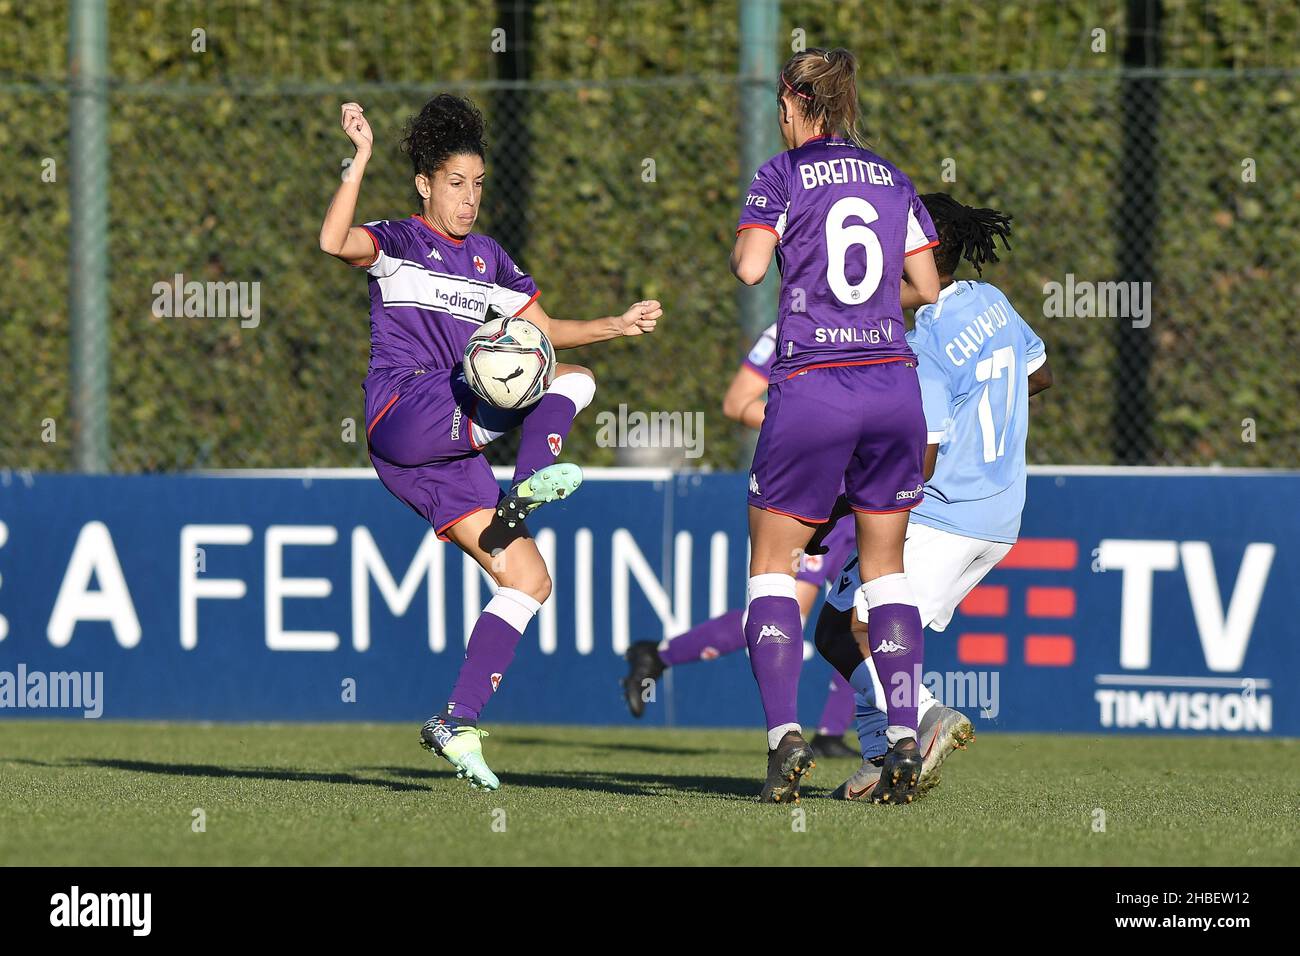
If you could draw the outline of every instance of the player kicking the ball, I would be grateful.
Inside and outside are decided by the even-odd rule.
[[[929,216],[909,180],[897,167],[865,147],[857,130],[857,62],[848,50],[808,50],[792,56],[778,78],[778,110],[785,151],[763,164],[748,188],[731,259],[732,273],[749,285],[763,280],[775,252],[781,272],[776,357],[749,483],[751,557],[745,635],[768,727],[768,772],[759,799],[778,803],[798,799],[800,780],[813,766],[813,752],[803,738],[796,714],[797,684],[802,661],[801,625],[789,555],[806,547],[816,527],[829,520],[842,480],[853,512],[864,593],[880,643],[874,659],[881,678],[892,687],[894,674],[911,674],[924,663],[921,619],[902,564],[908,511],[922,500],[926,430],[914,355],[906,343],[902,309],[936,301],[940,285],[931,250],[938,243]],[[923,761],[917,743],[917,696],[914,691],[888,695],[887,751],[882,784],[902,803],[914,796]]]
[[[638,302],[620,316],[584,321],[552,320],[540,306],[536,284],[491,237],[470,232],[479,212],[485,171],[482,115],[468,100],[445,94],[433,97],[409,123],[401,146],[411,159],[421,211],[407,218],[352,225],[360,187],[374,138],[360,104],[342,106],[342,127],[356,149],[355,156],[327,211],[320,233],[320,249],[367,271],[371,309],[371,353],[364,386],[369,456],[385,487],[477,562],[498,585],[471,632],[464,663],[444,709],[421,727],[421,744],[450,762],[472,786],[496,789],[500,782],[484,761],[477,718],[508,668],[521,635],[551,591],[551,581],[541,555],[518,516],[575,492],[582,478],[576,465],[555,463],[574,418],[594,398],[594,378],[587,368],[561,364],[543,398],[525,410],[507,412],[479,402],[466,384],[461,361],[471,333],[493,313],[524,318],[541,329],[557,350],[652,332],[662,312],[657,301]],[[480,450],[489,442],[519,425],[523,426],[512,488],[504,496]]]
[[[733,610],[694,627],[667,642],[636,641],[625,652],[630,671],[622,683],[626,702],[633,717],[640,718],[645,710],[647,681],[657,680],[667,668],[691,662],[711,660],[746,648],[742,610]],[[769,373],[776,351],[776,325],[771,325],[758,338],[732,380],[722,403],[725,416],[758,430],[763,422]],[[806,620],[827,580],[836,575],[854,546],[854,522],[847,517],[836,523],[823,542],[825,554],[799,556],[796,578],[796,594],[801,620]],[[856,756],[857,752],[846,744],[842,738],[854,716],[854,692],[838,672],[834,673],[812,745],[817,755],[829,757]]]
[[[1043,343],[998,288],[988,283],[953,278],[962,258],[982,276],[982,264],[999,261],[994,247],[998,238],[1009,249],[1010,217],[995,210],[970,208],[941,193],[922,196],[941,240],[935,255],[941,287],[937,303],[918,308],[909,342],[917,355],[927,433],[925,499],[911,512],[904,549],[904,565],[923,625],[942,633],[959,604],[1010,549],[1018,535],[1026,487],[1025,447],[1028,425],[1028,398],[1053,384]],[[891,686],[876,675],[872,657],[883,643],[893,639],[891,630],[880,632],[855,557],[846,564],[818,619],[815,638],[820,652],[855,688],[859,723],[873,725],[881,721],[878,705]],[[963,746],[973,735],[970,721],[959,712],[935,705],[932,699],[921,701],[919,726],[924,768],[917,787],[922,792],[937,782],[937,768],[954,748]],[[833,795],[848,800],[892,800],[880,786],[884,751],[859,729],[864,764]]]

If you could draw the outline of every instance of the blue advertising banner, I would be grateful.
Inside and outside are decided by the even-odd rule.
[[[272,476],[0,475],[0,719],[28,716],[220,720],[420,720],[439,709],[454,679],[470,628],[491,591],[487,578],[365,473],[299,473]],[[969,712],[979,730],[1300,735],[1300,647],[1291,615],[1300,585],[1300,475],[1116,469],[1039,470],[1031,476],[1021,541],[964,602],[945,632],[927,635],[926,679],[942,699]],[[629,641],[670,638],[708,618],[744,604],[747,553],[744,475],[595,470],[573,501],[545,508],[531,525],[554,578],[553,596],[531,627],[485,719],[603,725],[630,721],[617,687]],[[761,727],[761,707],[745,654],[670,669],[646,714],[648,724]],[[832,673],[809,647],[799,700],[804,723],[815,727]]]

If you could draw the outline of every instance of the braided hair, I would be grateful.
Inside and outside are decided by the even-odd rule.
[[[996,252],[997,239],[1001,239],[1004,249],[1009,250],[1012,217],[995,209],[966,206],[944,193],[930,193],[920,197],[932,219],[941,242],[935,251],[936,268],[940,275],[954,275],[961,259],[968,261],[975,269],[978,275],[982,275],[982,264],[1000,261]]]

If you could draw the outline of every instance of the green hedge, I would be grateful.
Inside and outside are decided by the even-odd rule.
[[[539,1],[527,56],[535,82],[516,116],[495,116],[498,102],[481,84],[498,76],[503,57],[491,51],[492,9],[445,3],[111,3],[111,322],[113,467],[121,469],[365,464],[363,444],[341,440],[344,419],[360,420],[368,327],[364,277],[319,253],[314,237],[349,146],[337,127],[338,103],[360,98],[379,138],[358,214],[368,220],[410,212],[409,170],[395,148],[403,120],[437,89],[459,89],[476,98],[489,118],[489,190],[511,192],[511,184],[492,177],[493,163],[521,146],[501,131],[525,129],[531,180],[522,201],[528,235],[510,251],[535,275],[553,316],[607,315],[646,295],[663,299],[667,317],[656,336],[581,350],[601,382],[594,411],[618,407],[706,412],[706,467],[734,467],[746,437],[719,412],[720,395],[746,345],[738,326],[735,283],[726,269],[742,175],[737,156],[736,3]],[[1035,401],[1031,456],[1046,463],[1112,462],[1112,397],[1124,366],[1107,319],[1044,319],[1042,286],[1069,273],[1097,282],[1118,277],[1118,232],[1141,224],[1116,208],[1121,122],[1117,68],[1124,45],[1122,4],[1026,2],[953,6],[936,0],[867,4],[784,2],[780,49],[801,29],[808,45],[845,45],[863,62],[861,94],[872,143],[911,174],[918,187],[1004,208],[1016,215],[1015,249],[987,272],[1046,339],[1060,387]],[[1158,135],[1160,172],[1151,399],[1152,463],[1296,465],[1300,458],[1294,301],[1300,215],[1294,136],[1298,123],[1294,4],[1165,2],[1165,65],[1173,70],[1163,82]],[[0,467],[72,468],[68,415],[66,10],[0,1],[0,145],[9,161],[0,196],[11,256],[0,277],[0,393],[8,420],[0,435]],[[153,285],[180,272],[188,279],[260,282],[262,321],[255,330],[221,319],[155,319]],[[569,442],[577,460],[607,465],[614,452],[596,446],[591,412]],[[1242,418],[1257,420],[1258,444],[1240,441]],[[58,162],[58,183],[40,182],[43,158]],[[1241,182],[1240,161],[1255,159],[1258,182]],[[46,418],[59,422],[58,442],[40,440]],[[206,30],[207,52],[191,52],[193,29]],[[1096,28],[1106,30],[1106,53],[1091,50]],[[644,160],[654,160],[654,182],[643,180]]]

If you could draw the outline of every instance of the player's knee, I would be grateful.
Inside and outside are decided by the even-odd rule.
[[[556,366],[555,378],[557,378],[563,375],[572,374],[582,375],[594,382],[595,378],[594,373],[587,367],[574,364],[562,363]]]
[[[558,394],[570,398],[579,413],[590,404],[594,397],[596,387],[593,373],[586,367],[566,364],[558,366],[555,378],[548,390],[548,394]]]
[[[528,595],[540,604],[545,602],[550,596],[552,589],[552,580],[544,565],[540,568],[531,568],[513,573],[501,573],[495,576],[498,585],[515,589]]]
[[[852,611],[840,611],[824,604],[818,617],[814,637],[814,643],[822,657],[847,680],[862,661],[862,653],[851,631],[850,622]]]

